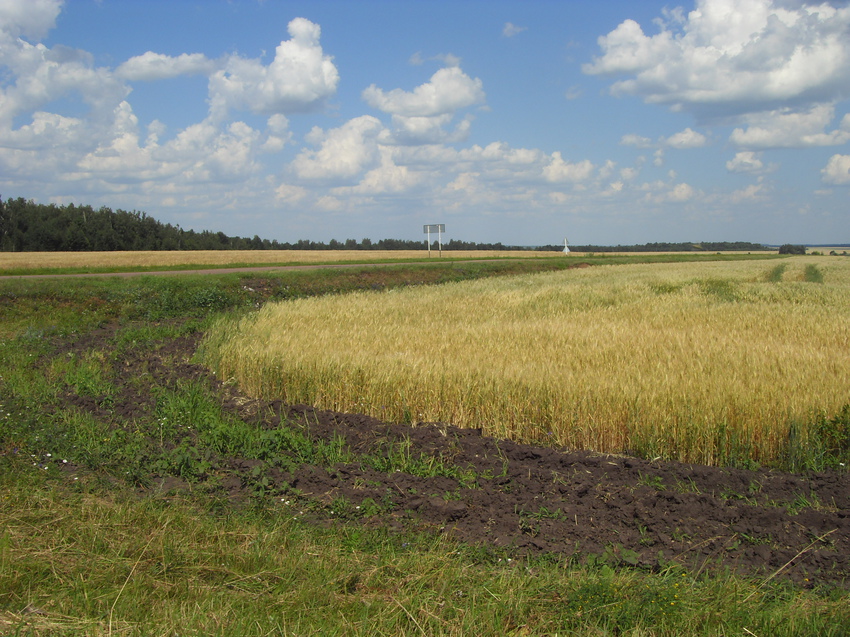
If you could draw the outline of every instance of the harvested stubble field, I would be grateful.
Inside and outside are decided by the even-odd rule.
[[[0,282],[0,307],[8,319],[0,351],[0,634],[164,634],[623,635],[844,635],[850,619],[846,587],[850,573],[850,479],[846,470],[784,472],[775,469],[716,467],[519,443],[483,435],[487,421],[465,430],[446,423],[406,423],[250,396],[231,381],[217,380],[196,355],[211,318],[228,308],[254,313],[271,299],[321,293],[314,282],[268,275],[64,282]],[[794,288],[813,262],[827,287],[836,283],[831,260],[761,262],[762,271]],[[382,287],[392,288],[390,276],[406,288],[434,273],[411,268],[381,274]],[[850,434],[850,413],[829,422]],[[375,287],[363,269],[363,288]],[[588,269],[567,272],[583,278]]]
[[[250,264],[256,266],[325,263],[352,263],[438,259],[438,253],[433,250],[430,258],[427,250],[392,251],[370,250],[265,250],[143,251],[121,251],[92,253],[80,252],[0,252],[0,273],[55,269],[94,270],[147,269],[208,266],[213,267],[224,267]],[[553,258],[553,253],[528,251],[453,251],[442,253],[445,259]]]

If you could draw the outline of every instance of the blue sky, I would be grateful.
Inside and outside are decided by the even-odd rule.
[[[0,0],[0,196],[140,210],[180,227],[289,241],[399,238],[423,239],[422,224],[445,223],[448,238],[516,245],[558,244],[566,235],[572,244],[627,244],[660,241],[749,241],[774,243],[850,243],[850,11],[847,1],[808,4],[795,0],[698,0],[677,5],[654,1],[530,0],[315,0],[310,2],[263,0]]]

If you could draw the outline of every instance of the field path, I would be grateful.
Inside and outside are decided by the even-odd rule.
[[[475,263],[493,261],[497,259],[462,259],[440,260],[435,259],[430,261],[408,261],[373,263],[308,264],[294,265],[227,267],[217,268],[177,270],[134,271],[58,274],[28,274],[0,275],[0,280],[21,279],[70,278],[105,277],[163,276],[168,275],[205,275],[271,271],[364,268],[372,268],[403,265],[423,265],[441,263],[451,264],[460,262],[467,263]],[[505,258],[497,261],[515,261],[521,259]]]

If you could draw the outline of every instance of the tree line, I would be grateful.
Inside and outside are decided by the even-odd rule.
[[[72,251],[205,250],[420,250],[425,248],[423,241],[384,239],[373,241],[368,238],[340,241],[333,239],[326,243],[302,239],[292,243],[260,238],[257,234],[251,238],[227,235],[222,232],[184,230],[180,226],[161,222],[143,212],[118,210],[103,207],[96,209],[89,205],[74,205],[40,204],[20,197],[4,201],[0,197],[0,251]],[[442,244],[443,250],[500,250],[523,249],[496,243],[474,243],[454,240]],[[435,240],[433,248],[439,247]]]
[[[0,197],[0,251],[70,251],[211,250],[424,250],[424,241],[385,239],[373,241],[369,238],[340,240],[332,239],[327,243],[302,239],[293,243],[252,237],[229,236],[222,232],[184,230],[180,226],[161,222],[143,212],[70,204],[42,204],[20,198],[3,201]],[[653,243],[629,246],[570,246],[576,252],[717,251],[738,250],[742,251],[765,250],[763,245],[745,242],[716,242],[712,243]],[[505,245],[501,243],[478,243],[452,239],[442,244],[442,249],[447,251],[470,250],[517,250],[562,251],[564,246],[552,245],[534,247]],[[435,250],[439,244],[435,241],[432,246]]]
[[[592,252],[596,253],[615,252],[707,252],[730,251],[761,251],[769,249],[761,243],[740,242],[703,242],[699,243],[683,242],[659,242],[631,245],[604,246],[594,245],[571,245],[569,250],[577,252]],[[540,250],[564,250],[562,245],[540,246]]]

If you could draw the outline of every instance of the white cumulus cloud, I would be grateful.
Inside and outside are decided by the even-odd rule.
[[[349,121],[342,126],[328,131],[316,128],[308,135],[308,141],[320,147],[315,150],[305,149],[292,161],[292,167],[298,177],[306,179],[339,180],[351,180],[379,163],[380,159],[378,144],[378,136],[384,130],[380,121],[372,116],[362,116]]]
[[[465,140],[471,127],[471,119],[467,117],[459,122],[453,131],[447,130],[457,111],[484,102],[485,98],[481,80],[470,78],[457,65],[439,69],[428,82],[417,87],[412,92],[396,89],[386,92],[372,84],[362,92],[362,97],[367,104],[383,112],[391,114],[394,132],[393,141],[404,144],[417,144],[450,143]]]
[[[826,183],[836,185],[850,185],[850,155],[834,154],[828,161],[827,165],[821,170],[822,180]]]
[[[12,37],[26,37],[37,41],[42,39],[55,26],[55,22],[63,4],[63,0],[0,0],[0,30]]]
[[[502,32],[505,37],[513,37],[526,30],[527,30],[527,27],[518,26],[510,22],[506,22],[504,26]]]
[[[222,118],[230,109],[245,110],[266,114],[305,111],[315,108],[335,92],[340,76],[330,56],[325,54],[319,42],[321,31],[319,26],[303,18],[295,18],[287,25],[290,39],[282,42],[277,46],[274,59],[269,65],[263,65],[260,60],[231,56],[225,64],[225,68],[216,72],[211,76],[209,85],[211,113],[215,118]]]
[[[762,171],[764,166],[759,153],[751,151],[743,151],[736,154],[734,158],[726,163],[726,169],[731,172],[738,173],[753,173]]]
[[[433,117],[453,113],[460,109],[484,102],[485,97],[482,80],[468,77],[457,65],[440,69],[431,77],[430,81],[415,88],[412,92],[396,89],[386,92],[372,84],[362,92],[362,98],[372,107],[387,113],[405,117]]]
[[[367,172],[359,184],[353,187],[343,187],[334,189],[334,193],[341,195],[347,194],[376,195],[405,192],[418,184],[422,178],[421,174],[404,165],[397,165],[392,156],[392,148],[385,147],[380,149],[381,161],[380,165]]]
[[[40,44],[32,45],[22,40],[11,40],[3,38],[0,42],[0,66],[5,66],[7,74],[15,80],[0,90],[0,126],[10,126],[13,117],[39,108],[69,94],[78,94],[83,101],[102,113],[108,113],[129,94],[129,88],[114,76],[109,69],[93,66],[92,56],[86,52],[61,46],[50,49]]]
[[[116,74],[125,79],[147,81],[172,78],[184,75],[208,75],[216,69],[216,63],[202,54],[182,54],[178,56],[170,56],[149,51],[141,55],[131,58],[119,66],[116,70]]]
[[[630,146],[634,146],[638,148],[649,148],[653,146],[653,143],[651,139],[646,137],[640,136],[636,134],[627,134],[622,136],[619,144]]]
[[[611,90],[615,94],[641,95],[648,103],[667,104],[678,110],[691,110],[706,117],[770,110],[790,101],[798,103],[819,103],[847,96],[850,91],[850,7],[775,0],[697,0],[695,9],[686,15],[668,13],[665,20],[658,20],[660,32],[648,36],[637,22],[628,19],[598,41],[603,54],[584,66],[585,73],[629,76],[614,83]]]
[[[666,146],[677,149],[685,149],[698,148],[706,146],[707,138],[699,132],[693,131],[690,127],[667,138],[663,141]]]
[[[693,187],[685,183],[681,183],[674,186],[666,195],[666,200],[673,202],[683,202],[692,199],[696,193]]]
[[[543,175],[548,182],[561,182],[565,181],[576,182],[580,182],[586,180],[592,176],[594,170],[594,166],[589,160],[585,160],[574,163],[565,161],[559,151],[552,153],[550,163],[543,168]]]
[[[743,118],[748,125],[746,129],[737,127],[730,136],[730,140],[741,147],[758,149],[839,145],[850,141],[850,115],[845,115],[836,130],[825,132],[835,117],[835,104],[817,104],[806,110],[800,111],[788,108],[748,115]]]
[[[729,199],[732,203],[737,204],[746,201],[757,201],[766,199],[766,195],[767,187],[762,183],[755,184],[752,184],[743,189],[737,190],[732,192]]]
[[[686,183],[670,184],[662,182],[657,182],[649,184],[643,184],[642,189],[648,191],[646,198],[649,202],[657,204],[668,203],[682,203],[691,200],[697,195],[697,191],[690,185]]]

